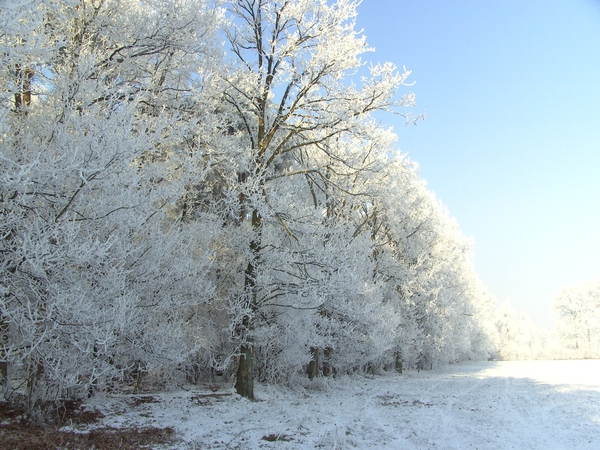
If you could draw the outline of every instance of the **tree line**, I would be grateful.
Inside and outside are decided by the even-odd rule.
[[[468,239],[418,175],[418,165],[395,149],[396,135],[377,120],[379,113],[395,114],[403,123],[414,124],[423,117],[406,112],[416,105],[408,72],[390,64],[365,64],[371,50],[356,27],[356,0],[239,0],[233,1],[29,0],[2,6],[0,42],[0,370],[7,399],[21,392],[31,408],[44,401],[89,395],[98,390],[116,389],[148,375],[168,384],[184,378],[197,382],[222,371],[231,377],[239,394],[253,399],[253,382],[288,382],[301,373],[313,377],[402,366],[420,368],[493,355],[498,345],[493,299],[475,274]]]

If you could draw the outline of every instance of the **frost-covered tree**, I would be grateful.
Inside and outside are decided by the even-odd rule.
[[[488,355],[495,345],[489,327],[492,301],[473,271],[468,241],[419,176],[416,164],[395,152],[395,135],[373,120],[374,111],[394,112],[410,123],[418,119],[396,109],[414,105],[414,94],[400,95],[409,74],[387,64],[367,67],[361,58],[371,50],[355,27],[357,1],[245,0],[214,2],[207,0],[150,1],[112,0],[83,1],[33,0],[10,4],[1,10],[0,123],[0,368],[3,379],[25,378],[30,402],[81,394],[125,378],[129,372],[160,371],[168,378],[190,369],[197,378],[215,369],[235,372],[237,392],[252,399],[254,376],[269,382],[292,378],[306,369],[311,376],[380,368],[397,358],[416,368]]]
[[[401,356],[407,366],[427,368],[434,364],[452,362],[469,358],[487,357],[492,350],[493,344],[486,322],[493,314],[494,302],[480,282],[473,267],[470,245],[446,210],[427,189],[425,183],[419,179],[416,165],[406,158],[398,157],[387,167],[385,177],[378,183],[382,190],[377,202],[372,205],[371,226],[378,274],[385,283],[385,301],[394,308],[398,325],[394,340],[393,351]]]
[[[368,140],[381,130],[369,116],[374,111],[388,110],[396,105],[412,106],[415,98],[408,94],[397,101],[396,92],[410,73],[397,73],[392,64],[372,66],[368,76],[351,83],[362,65],[360,56],[369,50],[364,38],[355,31],[356,1],[342,0],[329,4],[325,1],[293,0],[287,1],[241,0],[229,4],[230,28],[226,31],[231,61],[224,75],[224,102],[228,104],[240,141],[240,152],[237,162],[237,175],[239,183],[240,221],[245,222],[250,238],[246,252],[247,264],[244,270],[244,286],[234,301],[238,322],[232,331],[240,342],[236,389],[243,396],[253,397],[252,379],[257,318],[261,317],[272,288],[269,278],[275,273],[269,265],[270,236],[286,233],[290,248],[301,254],[303,245],[293,227],[300,218],[297,213],[306,210],[301,205],[308,202],[318,214],[325,207],[338,178],[345,178],[372,165],[368,145],[355,145],[348,141],[358,138]],[[287,189],[295,189],[294,202],[281,209],[273,207],[273,198]],[[276,292],[280,297],[287,292]]]
[[[521,360],[550,358],[555,357],[551,336],[545,330],[539,329],[525,312],[520,312],[515,309],[507,301],[499,307],[495,321],[499,341],[497,358],[505,360]]]
[[[553,309],[558,315],[556,330],[558,339],[563,347],[570,350],[572,356],[578,358],[597,358],[600,354],[599,350],[600,346],[600,280],[595,280],[564,288],[555,298],[553,304]]]
[[[108,1],[39,1],[8,3],[0,12],[3,24],[0,78],[2,93],[0,99],[0,228],[2,257],[0,271],[3,378],[8,378],[9,365],[15,376],[26,378],[30,407],[39,400],[57,399],[69,392],[86,391],[117,378],[135,365],[175,365],[208,344],[211,337],[181,326],[185,323],[203,324],[197,310],[211,299],[210,265],[212,236],[219,231],[211,219],[184,224],[174,213],[189,184],[203,181],[208,156],[190,150],[190,141],[203,142],[188,111],[200,102],[193,85],[199,82],[218,16],[203,1],[158,2]],[[195,109],[196,120],[202,120],[201,110]]]

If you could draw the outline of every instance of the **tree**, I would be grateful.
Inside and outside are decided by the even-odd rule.
[[[202,141],[192,133],[197,123],[189,119],[192,105],[201,104],[193,86],[202,76],[203,55],[207,55],[218,17],[203,1],[151,2],[109,1],[59,2],[34,1],[11,5],[0,13],[7,24],[1,39],[5,49],[0,77],[4,95],[1,100],[2,133],[0,167],[0,225],[2,262],[0,268],[3,376],[8,379],[8,364],[27,378],[29,406],[70,393],[81,394],[120,377],[134,366],[178,364],[205,344],[181,324],[202,322],[196,311],[210,300],[210,240],[218,230],[210,219],[183,224],[173,212],[189,185],[203,181],[207,155],[189,151],[190,141]],[[203,110],[195,108],[198,121]]]
[[[271,200],[282,178],[303,177],[306,183],[303,190],[310,190],[313,185],[335,187],[333,176],[365,169],[370,162],[367,150],[350,151],[344,145],[350,136],[360,136],[367,140],[381,129],[370,120],[371,112],[388,110],[395,106],[413,106],[415,96],[408,94],[397,101],[396,92],[408,77],[409,72],[397,73],[393,64],[370,67],[371,76],[361,79],[358,87],[351,81],[361,68],[360,56],[369,50],[364,39],[354,30],[357,2],[340,0],[329,6],[326,1],[298,0],[283,1],[241,0],[229,4],[231,27],[226,33],[233,62],[224,77],[224,100],[230,107],[232,123],[239,124],[241,153],[237,170],[240,190],[240,220],[249,222],[251,235],[244,274],[244,288],[237,300],[241,317],[235,331],[240,344],[240,354],[236,388],[241,395],[253,398],[252,378],[254,345],[252,335],[263,306],[260,292],[267,287],[259,283],[264,256],[265,221],[276,220],[295,246],[297,238],[286,213],[273,210]]]
[[[252,399],[254,377],[270,382],[295,377],[309,366],[311,375],[378,369],[401,353],[408,365],[420,367],[487,355],[491,346],[484,322],[489,315],[489,297],[473,272],[467,240],[418,175],[417,165],[394,151],[395,135],[372,118],[375,111],[392,112],[411,124],[419,119],[396,109],[414,105],[414,94],[398,95],[410,74],[389,64],[366,67],[360,57],[371,50],[355,27],[357,1],[239,0],[215,4],[206,0],[153,1],[101,0],[74,2],[34,0],[11,5],[0,12],[4,27],[0,73],[0,258],[0,375],[10,380],[10,372],[28,380],[29,404],[65,396],[81,396],[130,378],[153,370],[171,378],[190,371],[195,379],[216,370],[236,370],[236,390]]]
[[[533,324],[530,318],[526,313],[517,311],[507,302],[501,305],[497,313],[496,324],[499,340],[499,348],[498,357],[505,360],[515,360],[542,359],[551,357],[555,357],[548,334]]]
[[[493,350],[491,334],[485,324],[493,315],[494,304],[475,274],[469,241],[463,236],[455,220],[449,216],[448,211],[427,189],[425,182],[419,179],[417,166],[406,157],[399,155],[386,168],[384,177],[378,184],[382,190],[374,204],[371,223],[377,262],[376,271],[386,286],[384,295],[385,303],[393,308],[397,326],[388,358],[400,353],[407,367],[428,368],[435,364],[453,362],[471,358],[486,358]]]
[[[569,287],[563,288],[555,298],[553,304],[553,309],[558,313],[557,330],[558,338],[563,347],[570,350],[572,355],[579,358],[595,358],[599,355],[598,350],[600,343],[600,280],[593,280]]]

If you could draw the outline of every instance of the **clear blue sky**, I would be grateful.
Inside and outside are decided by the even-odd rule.
[[[387,119],[399,136],[398,148],[420,163],[422,177],[458,220],[464,234],[474,239],[475,264],[481,279],[502,304],[508,297],[512,307],[527,312],[537,326],[553,328],[552,301],[562,286],[574,284],[600,276],[600,0],[364,0],[359,7],[358,25],[377,52],[366,56],[375,61],[391,61],[412,70],[413,90],[417,95],[416,113],[426,110],[427,120],[406,128],[392,118]]]

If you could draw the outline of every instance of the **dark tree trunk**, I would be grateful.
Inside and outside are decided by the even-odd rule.
[[[5,383],[8,385],[8,361],[4,360],[6,352],[5,347],[8,343],[8,323],[4,321],[4,317],[0,311],[0,359],[4,359],[0,363],[0,384]]]
[[[28,376],[26,385],[27,399],[27,406],[30,411],[34,410],[40,400],[43,400],[43,390],[44,384],[42,379],[44,375],[44,366],[41,360],[32,360],[28,368]]]
[[[258,309],[256,287],[255,281],[256,277],[256,268],[259,263],[259,258],[261,235],[262,218],[258,211],[254,210],[252,214],[252,225],[253,229],[257,234],[250,244],[252,258],[249,262],[245,272],[245,294],[247,299],[249,312],[244,317],[238,335],[243,338],[243,343],[240,347],[239,351],[238,368],[236,375],[235,389],[238,394],[252,400],[254,399],[253,389],[254,367],[254,348],[251,336],[248,335],[254,327],[254,315]]]
[[[330,346],[324,349],[323,367],[322,372],[323,372],[323,376],[328,377],[333,375],[333,373],[330,362],[331,356],[333,350]]]
[[[29,106],[31,103],[31,82],[34,74],[33,70],[28,68],[24,68],[19,64],[16,69],[16,73],[17,81],[19,85],[18,91],[14,95],[15,109],[19,110],[24,106]]]
[[[309,364],[307,371],[309,379],[312,379],[318,376],[319,372],[319,349],[315,347],[311,348],[312,359]]]
[[[236,378],[235,389],[238,394],[251,400],[254,400],[253,387],[254,351],[251,344],[245,344],[240,347],[240,354],[238,362],[238,368]]]
[[[399,352],[397,352],[395,356],[395,369],[398,373],[402,374],[403,370],[402,360],[401,353]]]

